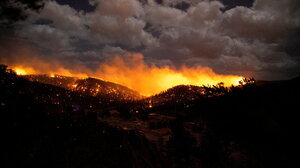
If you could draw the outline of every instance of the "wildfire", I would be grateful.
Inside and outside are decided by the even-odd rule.
[[[142,54],[133,54],[126,59],[118,57],[109,62],[100,65],[100,68],[96,72],[96,74],[101,75],[102,78],[116,83],[121,84],[138,91],[143,95],[148,96],[158,93],[174,86],[181,85],[194,85],[198,86],[205,85],[215,85],[223,81],[224,86],[238,85],[243,78],[242,76],[228,75],[224,75],[216,74],[211,68],[207,67],[197,67],[189,68],[184,66],[179,69],[175,69],[167,66],[163,67],[158,67],[154,65],[149,65],[145,64]]]
[[[25,70],[17,68],[18,69],[15,69],[16,74],[19,75],[26,75],[27,74]]]
[[[28,66],[24,64],[25,65],[19,66],[12,66],[11,69],[13,69],[16,73],[18,75],[33,75],[42,74],[46,74],[50,77],[53,78],[61,76],[72,77],[73,77],[82,78],[80,79],[88,78],[88,75],[84,73],[80,73],[72,72],[71,71],[61,67],[56,70],[46,69],[48,70],[39,70],[39,68],[31,67]]]
[[[27,66],[27,68],[23,67],[16,67],[12,69],[16,72],[17,75],[22,75],[35,74],[33,69],[32,68],[28,68]]]
[[[73,84],[72,87],[72,88],[76,88],[77,86],[77,84]]]
[[[52,69],[50,68],[41,70],[33,66],[29,67],[25,64],[11,68],[15,70],[18,75],[39,74],[49,74],[50,77],[63,76],[78,77],[83,78],[92,77],[101,79],[120,84],[137,91],[141,94],[147,96],[153,95],[177,85],[195,85],[199,86],[204,85],[215,85],[221,82],[223,82],[225,86],[238,85],[243,78],[242,76],[230,75],[223,75],[215,73],[210,67],[194,67],[192,68],[184,66],[178,69],[173,68],[168,66],[160,67],[153,65],[147,65],[144,61],[142,54],[128,54],[125,58],[117,57],[107,62],[100,64],[98,69],[92,71],[85,67],[76,67],[75,70],[67,69],[62,66],[58,68]],[[42,62],[45,66],[48,63]],[[73,89],[78,85],[74,85]]]

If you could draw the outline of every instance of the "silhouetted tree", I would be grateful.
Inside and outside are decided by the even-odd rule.
[[[6,72],[8,66],[7,65],[1,64],[0,67],[0,71],[2,74]]]

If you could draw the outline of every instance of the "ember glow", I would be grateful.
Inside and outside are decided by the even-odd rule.
[[[43,71],[34,66],[28,67],[24,64],[21,66],[12,67],[18,75],[41,74],[49,74],[50,78],[56,75],[85,78],[88,77],[93,77],[123,85],[136,91],[145,96],[153,95],[177,85],[194,85],[198,86],[207,85],[215,85],[221,82],[223,82],[225,86],[238,85],[243,77],[234,75],[223,75],[215,73],[211,68],[199,66],[197,67],[190,67],[182,66],[179,70],[168,66],[160,67],[153,65],[147,65],[144,61],[142,54],[131,54],[125,58],[118,56],[114,57],[114,59],[99,65],[99,68],[93,71],[83,67],[73,70],[62,67],[56,69],[50,69],[47,71]]]
[[[19,67],[13,67],[13,69],[16,73],[18,75],[22,75],[35,74],[35,72],[32,68],[28,67],[25,67],[21,66]]]
[[[40,68],[41,67],[40,65],[36,66],[35,65],[31,63],[29,64],[25,63],[13,65],[11,67],[16,73],[18,75],[32,75],[45,74],[49,75],[49,77],[53,78],[59,76],[74,77],[84,79],[82,78],[86,78],[89,76],[85,73],[80,73],[73,71],[67,69],[62,67],[62,66],[58,68],[56,67],[52,69],[49,67],[51,67],[51,63],[47,64],[48,63],[43,62],[43,65],[47,65],[46,67]],[[37,64],[41,63],[42,62],[38,61]]]

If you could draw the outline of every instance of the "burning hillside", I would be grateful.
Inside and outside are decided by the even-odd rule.
[[[61,87],[67,89],[87,94],[88,95],[94,96],[102,98],[103,97],[109,98],[112,100],[134,100],[141,99],[142,97],[139,93],[124,86],[110,82],[101,80],[99,79],[91,78],[81,79],[77,77],[69,77],[57,75],[23,75],[21,76],[28,79],[31,81],[43,83]]]
[[[153,95],[178,85],[194,85],[198,86],[205,85],[215,85],[221,82],[223,82],[225,86],[238,85],[240,80],[244,77],[235,75],[224,75],[215,73],[211,68],[199,66],[197,67],[189,67],[183,66],[178,69],[168,66],[161,67],[154,65],[149,65],[144,62],[144,57],[140,54],[128,54],[123,58],[116,56],[111,60],[100,64],[96,70],[92,70],[85,67],[67,68],[57,63],[56,64],[37,61],[17,63],[11,64],[11,67],[15,70],[18,75],[43,74],[49,74],[50,76],[54,76],[54,74],[65,76],[82,78],[86,78],[89,76],[95,78],[102,79],[125,86],[129,88],[137,91],[141,94],[146,96]]]

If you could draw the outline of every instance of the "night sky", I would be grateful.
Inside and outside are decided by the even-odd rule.
[[[57,0],[55,1],[45,1],[45,5],[38,12],[30,10],[23,11],[28,17],[24,20],[18,20],[9,26],[1,24],[0,29],[0,62],[10,64],[38,59],[46,62],[57,61],[69,69],[81,66],[91,69],[97,68],[100,63],[109,59],[115,55],[122,56],[129,52],[139,53],[143,55],[145,63],[160,66],[168,65],[177,69],[184,65],[188,67],[199,66],[208,66],[218,73],[248,76],[258,79],[272,80],[293,78],[300,75],[300,0],[222,0],[218,1],[198,0],[85,0]]]

